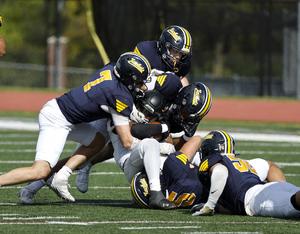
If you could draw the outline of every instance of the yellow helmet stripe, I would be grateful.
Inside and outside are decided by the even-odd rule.
[[[189,50],[188,51],[188,52],[190,51],[191,43],[191,37],[189,32],[185,29],[181,27],[180,28],[183,32],[185,41],[184,46],[185,44],[185,49]]]
[[[135,185],[134,187],[135,179],[134,177],[131,182],[131,190],[133,197],[134,195],[135,201],[137,201],[141,207],[148,208],[149,206],[143,202],[138,198],[137,193],[135,190]]]
[[[200,116],[205,116],[210,109],[211,108],[212,100],[211,93],[207,86],[204,86],[206,91],[206,95],[207,93],[205,103],[202,108],[202,110],[200,110]]]
[[[231,154],[233,150],[233,142],[231,137],[227,132],[223,131],[221,131],[225,137],[227,145],[227,148],[226,153]]]

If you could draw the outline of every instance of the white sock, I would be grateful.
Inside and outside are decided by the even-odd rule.
[[[64,179],[68,180],[68,179],[72,173],[72,171],[69,167],[65,166],[63,166],[57,173],[60,178],[64,178]]]
[[[144,155],[143,157],[144,165],[149,182],[150,190],[153,191],[159,191],[161,190],[160,177],[160,149],[158,141],[157,143],[153,140],[150,141],[147,141],[145,145],[144,143],[143,150]]]

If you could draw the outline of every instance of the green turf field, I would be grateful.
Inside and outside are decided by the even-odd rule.
[[[218,215],[211,217],[192,217],[188,210],[160,211],[135,208],[131,203],[131,197],[128,185],[118,167],[112,163],[104,163],[93,167],[90,179],[90,188],[86,194],[82,194],[76,190],[74,181],[75,175],[71,176],[71,191],[78,201],[74,204],[68,204],[63,202],[51,191],[47,188],[42,189],[36,198],[37,205],[26,206],[18,204],[18,198],[17,194],[21,186],[4,187],[0,189],[0,233],[283,233],[300,233],[300,220],[285,220],[281,219]],[[237,141],[237,149],[245,159],[261,157],[280,163],[285,163],[283,169],[287,176],[288,181],[300,186],[300,145],[296,143],[251,142]],[[0,157],[1,173],[13,168],[30,164],[34,157],[34,150],[38,132],[0,131]],[[73,150],[75,144],[67,143],[63,157]],[[247,129],[247,125],[237,127]]]

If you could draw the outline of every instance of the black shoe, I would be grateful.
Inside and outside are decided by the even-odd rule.
[[[150,191],[150,199],[149,204],[151,208],[157,209],[161,209],[165,210],[174,209],[176,208],[176,205],[165,198],[161,191]]]

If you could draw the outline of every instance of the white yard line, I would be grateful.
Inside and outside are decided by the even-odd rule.
[[[252,133],[238,133],[230,132],[235,139],[240,140],[262,141],[269,142],[279,142],[300,143],[300,135],[276,134]],[[1,119],[0,122],[0,129],[13,130],[38,131],[38,126],[37,122],[22,121],[5,119]],[[209,132],[205,131],[197,131],[197,135],[198,134],[202,136],[206,135]],[[5,134],[1,134],[0,137],[5,137]]]
[[[200,226],[176,226],[178,227],[174,226],[153,226],[149,227],[121,227],[118,229],[125,230],[150,230],[155,229],[153,230],[158,229],[198,229],[202,227]]]
[[[236,222],[229,222],[231,221],[225,222],[213,222],[215,221],[209,222],[204,222],[198,221],[200,222],[194,221],[196,222],[190,221],[146,221],[148,220],[142,221],[131,220],[121,221],[88,221],[86,222],[82,221],[82,222],[78,221],[74,222],[60,221],[46,221],[46,219],[43,223],[43,221],[39,222],[27,222],[29,221],[23,222],[0,222],[0,225],[12,225],[16,224],[27,225],[32,225],[36,224],[45,225],[49,224],[64,225],[96,225],[127,224],[186,224],[199,225],[203,224],[222,225],[228,224],[229,225],[243,225],[247,224],[254,225],[263,225],[280,224],[287,225],[285,224],[292,225],[299,225],[299,222],[295,221],[273,221],[275,222],[269,221],[261,221],[252,222],[248,221]],[[233,232],[236,233],[245,233],[243,232]],[[225,232],[223,233],[227,233],[229,232]],[[255,233],[257,232],[252,232]]]
[[[58,219],[80,219],[80,217],[76,216],[36,216],[34,217],[4,217],[1,219],[6,220],[41,220]]]

